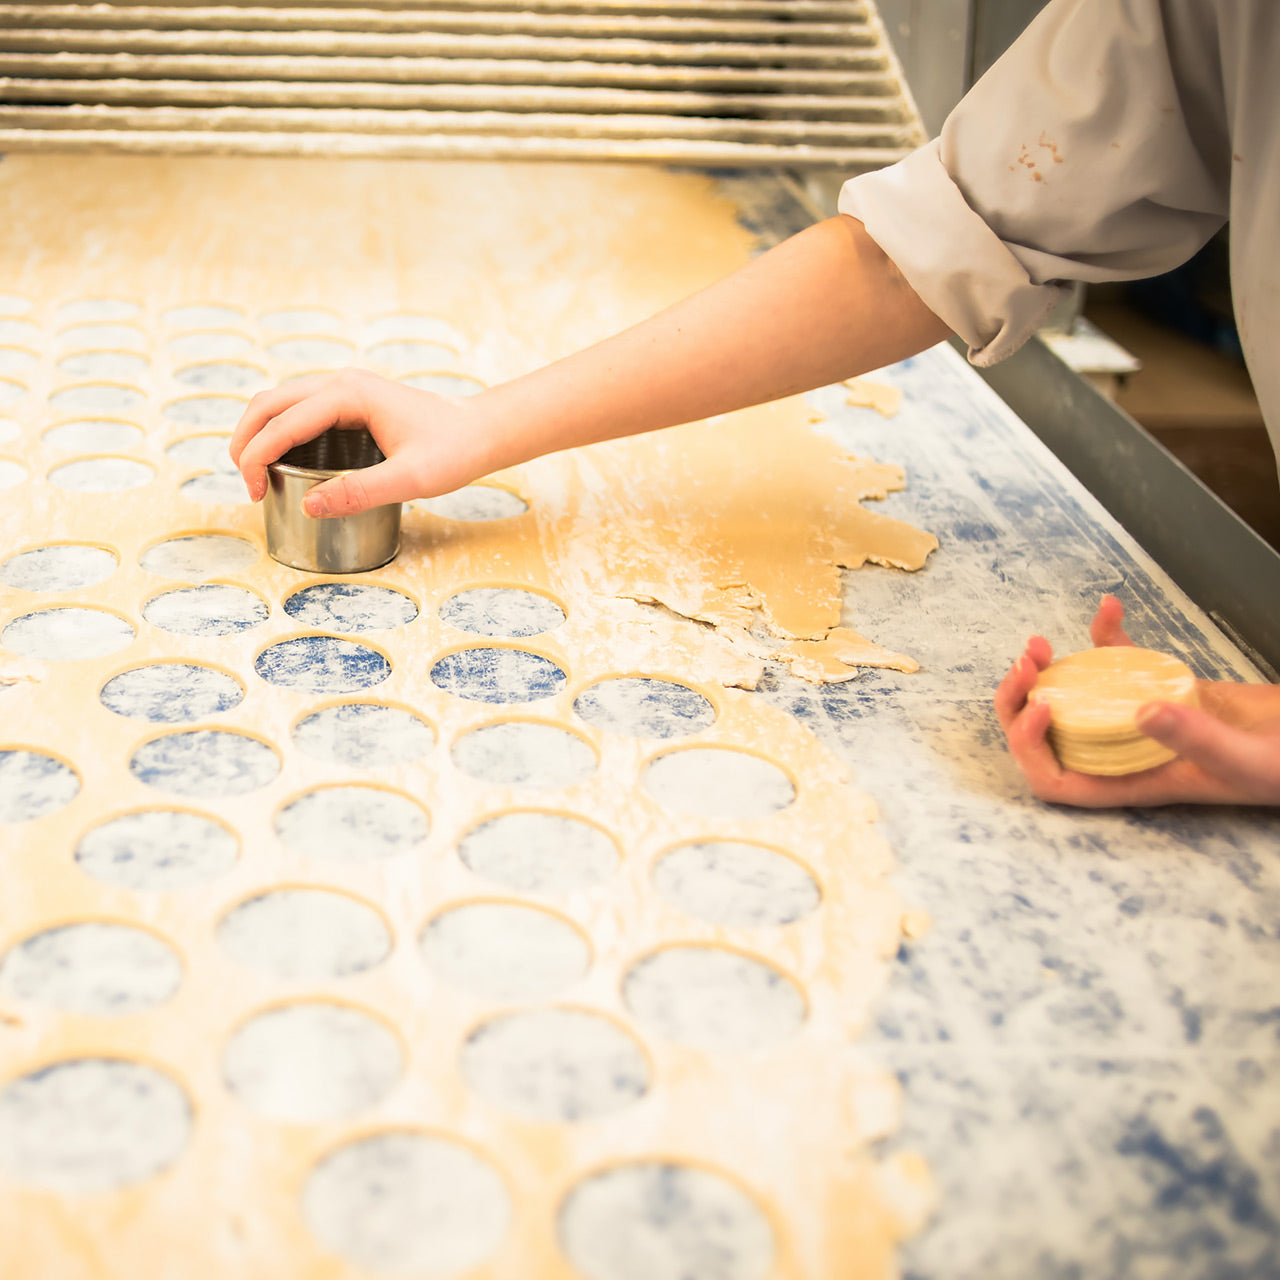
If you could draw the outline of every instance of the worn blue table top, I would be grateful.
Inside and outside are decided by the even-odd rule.
[[[827,388],[811,398],[831,415],[823,427],[858,452],[906,465],[909,486],[883,507],[936,533],[942,546],[917,575],[870,568],[846,576],[845,623],[921,661],[919,674],[871,670],[852,683],[819,688],[776,677],[763,694],[800,718],[852,766],[857,783],[876,797],[899,864],[896,879],[911,905],[930,910],[935,926],[924,939],[904,945],[867,1049],[897,1071],[906,1089],[905,1126],[894,1144],[925,1152],[939,1185],[939,1207],[930,1225],[902,1250],[904,1274],[932,1280],[1143,1277],[1267,1277],[1280,1275],[1280,822],[1274,811],[1188,807],[1096,813],[1048,806],[1033,799],[1007,753],[989,698],[1028,634],[1044,633],[1061,653],[1088,646],[1087,624],[1103,591],[1123,599],[1135,640],[1178,653],[1205,677],[1257,679],[1252,667],[949,348],[941,347],[876,376],[905,389],[902,411],[887,421]]]

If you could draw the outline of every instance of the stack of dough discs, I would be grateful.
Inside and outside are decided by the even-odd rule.
[[[1196,705],[1196,679],[1185,663],[1169,655],[1132,646],[1111,646],[1082,651],[1053,663],[1041,673],[1030,697],[1048,703],[1052,712],[1048,738],[1064,768],[1097,775],[1121,775],[1149,769],[1175,758],[1175,753],[1139,731],[1134,720],[1139,707],[1154,700],[1187,705]]]

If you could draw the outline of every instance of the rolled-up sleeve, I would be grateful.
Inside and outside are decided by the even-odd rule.
[[[1204,0],[1054,0],[946,119],[941,136],[896,165],[853,179],[842,187],[838,210],[860,220],[930,309],[966,341],[975,364],[992,364],[1016,350],[1045,318],[1069,282],[1131,279],[1167,271],[1194,254],[1227,219],[1231,151],[1216,52],[1216,30]]]

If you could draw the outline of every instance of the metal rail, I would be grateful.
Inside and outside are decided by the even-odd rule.
[[[635,159],[704,164],[838,169],[849,174],[895,161],[923,140],[923,132],[874,8],[863,0],[494,0],[449,0],[449,5],[361,3],[213,5],[188,1],[162,4],[0,4],[0,145],[9,150],[40,149],[514,158]]]
[[[1005,362],[979,371],[983,378],[1171,576],[1274,681],[1280,669],[1280,556],[1195,476],[1129,416],[1069,368],[1042,343],[1034,339]]]
[[[349,32],[428,32],[571,35],[701,41],[716,39],[771,42],[780,35],[779,17],[786,17],[785,33],[788,44],[872,40],[864,11],[849,7],[837,20],[797,19],[793,13],[743,17],[714,17],[693,13],[581,13],[559,5],[556,12],[538,11],[534,5],[508,11],[494,5],[485,11],[461,8],[376,10],[367,8],[335,9],[264,7],[91,6],[65,5],[17,6],[4,6],[3,17],[16,30],[68,29],[81,28],[96,31],[222,31],[232,23],[237,31],[295,31],[299,28]]]
[[[609,15],[680,16],[719,18],[748,16],[766,19],[811,21],[842,20],[867,17],[872,7],[863,0],[448,0],[452,11],[475,11]],[[321,11],[327,16],[340,9],[374,12],[425,10],[434,6],[400,0],[362,0],[354,7],[350,0],[260,0],[254,7],[229,4],[209,6],[208,0],[164,0],[163,5],[139,6],[128,0],[105,0],[91,5],[2,5],[3,12],[55,12],[59,10],[97,11],[111,16],[112,12],[126,13],[147,7],[183,11],[217,9],[225,13],[238,13],[247,8],[276,10],[291,17],[310,11]]]
[[[891,97],[778,94],[765,97],[677,90],[605,89],[588,87],[450,84],[399,84],[358,82],[190,81],[39,79],[0,77],[0,102],[64,104],[83,113],[100,111],[113,104],[145,107],[150,102],[219,108],[225,106],[433,109],[598,113],[603,120],[612,112],[645,113],[765,120],[805,120],[876,123],[896,129],[905,139],[913,136],[914,126],[899,101]],[[85,98],[92,97],[96,104],[85,106]]]

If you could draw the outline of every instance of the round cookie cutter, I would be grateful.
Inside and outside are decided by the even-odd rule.
[[[357,573],[382,566],[395,557],[399,548],[402,507],[400,503],[378,506],[358,514],[318,519],[304,514],[301,500],[312,487],[337,476],[376,465],[385,457],[366,428],[330,428],[318,437],[295,447],[268,466],[268,487],[263,504],[268,553],[276,560],[291,567],[314,572],[341,574]]]

